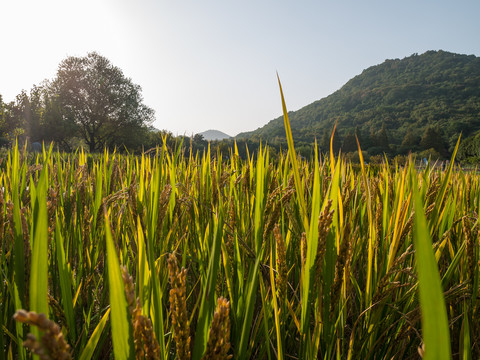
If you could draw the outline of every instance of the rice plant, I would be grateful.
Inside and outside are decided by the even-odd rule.
[[[272,161],[267,145],[243,160],[234,146],[227,160],[219,153],[207,152],[186,157],[179,151],[161,147],[139,156],[105,152],[101,155],[65,154],[48,149],[37,155],[15,147],[0,164],[0,212],[1,256],[0,312],[3,324],[0,333],[0,351],[6,359],[111,359],[334,359],[480,358],[478,286],[479,282],[478,217],[480,202],[480,176],[475,172],[465,173],[451,165],[444,172],[433,166],[417,170],[413,159],[404,167],[389,163],[373,169],[362,161],[359,169],[344,160],[341,154],[316,154],[311,162],[297,156],[294,150],[285,103],[283,103],[289,150]]]

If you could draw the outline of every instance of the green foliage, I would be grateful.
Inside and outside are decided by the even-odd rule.
[[[10,104],[5,104],[0,100],[0,135],[8,142],[13,143],[16,138],[24,142],[54,142],[63,150],[72,151],[80,145],[79,139],[83,139],[84,143],[91,152],[102,150],[106,147],[112,149],[116,147],[140,150],[149,130],[147,126],[153,121],[153,110],[144,105],[140,87],[124,76],[121,70],[113,65],[105,58],[96,53],[90,53],[84,57],[68,57],[60,63],[56,77],[51,81],[47,81],[38,86],[34,86],[28,95],[24,90]]]
[[[106,146],[110,148],[123,145],[131,145],[127,142],[136,135],[142,136],[137,132],[153,120],[153,110],[144,105],[140,86],[133,84],[131,80],[125,76],[119,68],[111,64],[109,60],[94,52],[84,57],[68,57],[59,64],[56,78],[50,84],[51,92],[58,97],[63,114],[74,119],[79,128],[80,133],[88,145],[91,152],[101,150]]]
[[[477,134],[471,136],[463,141],[460,145],[458,152],[458,159],[464,163],[469,163],[476,164],[480,163],[480,133],[475,133]]]

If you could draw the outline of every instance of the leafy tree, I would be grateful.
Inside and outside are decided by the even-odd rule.
[[[441,155],[446,157],[446,153],[445,144],[443,138],[439,129],[430,126],[425,129],[425,131],[420,141],[420,145],[424,150],[433,149]]]
[[[327,131],[324,131],[319,144],[320,150],[323,152],[328,152],[330,147],[330,137]]]
[[[0,146],[1,146],[5,145],[8,141],[5,136],[6,120],[7,116],[7,112],[6,105],[3,101],[2,95],[0,95]]]
[[[12,120],[16,127],[22,128],[24,136],[30,142],[39,142],[43,140],[42,122],[45,114],[44,99],[44,88],[41,86],[35,86],[30,90],[30,94],[23,90],[17,95],[15,101],[10,105]]]
[[[389,152],[390,150],[390,144],[386,128],[385,123],[383,123],[381,128],[377,134],[376,137],[377,143],[376,145],[381,148],[383,152]]]
[[[419,136],[415,134],[413,130],[410,128],[408,128],[407,132],[406,132],[401,144],[402,147],[408,148],[412,148],[418,145],[419,141]]]
[[[5,104],[2,100],[1,109],[1,119],[0,128],[1,136],[5,139],[1,142],[13,142],[17,137],[20,141],[24,141],[25,137],[25,130],[26,126],[25,121],[25,104],[24,98],[26,95],[24,91],[16,97],[15,101]]]
[[[457,155],[457,159],[465,163],[473,163],[477,164],[480,163],[480,134],[476,132],[476,134],[465,139],[460,143]]]
[[[66,151],[70,151],[77,146],[78,141],[75,138],[77,131],[77,127],[72,117],[65,115],[61,106],[58,96],[48,93],[46,88],[43,95],[43,105],[44,111],[40,128],[41,140],[48,142],[53,141]]]
[[[139,132],[144,131],[146,126],[153,121],[154,113],[152,109],[143,104],[140,86],[135,84],[117,67],[111,64],[109,60],[95,52],[91,52],[85,57],[68,57],[60,63],[56,78],[50,83],[50,92],[57,97],[62,111],[62,120],[70,119],[77,125],[80,135],[85,141],[91,152],[99,150],[106,146],[123,146]]]
[[[351,131],[345,135],[343,139],[342,150],[344,153],[353,152],[357,151],[358,149],[355,136]]]
[[[420,140],[420,137],[411,129],[413,128],[408,128],[402,141],[400,149],[401,149],[401,152],[406,153],[412,151],[417,151]]]

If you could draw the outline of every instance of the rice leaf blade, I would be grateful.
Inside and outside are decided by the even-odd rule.
[[[85,347],[79,357],[79,360],[90,360],[93,355],[97,345],[100,339],[110,314],[111,309],[108,309],[105,313],[102,318],[97,325],[89,339]]]
[[[132,359],[134,356],[134,351],[131,325],[129,319],[123,280],[120,269],[120,264],[117,256],[112,234],[110,227],[108,214],[105,215],[106,229],[105,239],[106,238],[108,278],[110,297],[111,319],[112,337],[114,353],[116,359]]]
[[[425,347],[425,355],[424,359],[428,360],[432,359],[443,360],[451,359],[450,339],[447,314],[439,272],[432,248],[432,243],[423,207],[423,203],[419,194],[416,179],[413,179],[413,186],[415,212],[414,227],[414,243],[416,251],[415,256],[419,282],[420,303],[422,315],[422,324],[423,336]]]

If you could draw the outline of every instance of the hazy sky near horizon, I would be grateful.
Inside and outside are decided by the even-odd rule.
[[[336,91],[347,81],[367,68],[388,59],[401,58],[430,50],[440,50],[480,56],[480,0],[409,0],[401,1],[379,0],[320,1],[252,0],[241,1],[187,0],[86,0],[82,1],[62,0],[3,0],[0,5],[0,32],[2,36],[0,62],[0,94],[5,102],[12,101],[24,88],[28,93],[33,85],[55,77],[58,64],[68,56],[83,56],[93,50],[106,57],[143,89],[144,103],[156,111],[155,127],[186,135],[215,128],[230,135],[253,130],[281,115],[281,104],[275,71],[280,75],[288,109],[296,110]]]

